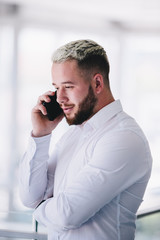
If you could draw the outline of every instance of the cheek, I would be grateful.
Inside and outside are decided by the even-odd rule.
[[[77,105],[82,101],[84,94],[84,92],[82,92],[76,91],[78,92],[71,93],[69,96],[70,102],[72,102],[76,105]]]
[[[82,87],[82,86],[72,90],[73,91],[68,92],[68,95],[69,101],[76,105],[79,105],[88,94],[88,86],[85,85],[85,86]]]

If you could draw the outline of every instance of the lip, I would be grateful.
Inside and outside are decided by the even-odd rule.
[[[67,106],[62,108],[64,113],[67,114],[68,114],[72,111],[73,107],[74,106]]]

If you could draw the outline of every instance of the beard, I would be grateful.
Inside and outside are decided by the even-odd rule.
[[[65,116],[68,124],[71,125],[78,125],[82,124],[82,123],[90,118],[94,113],[94,108],[97,102],[97,99],[95,95],[91,86],[91,84],[89,87],[87,96],[83,99],[79,105],[78,111],[77,112],[73,118],[67,118],[67,116]]]

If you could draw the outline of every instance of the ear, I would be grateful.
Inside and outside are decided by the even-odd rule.
[[[102,90],[103,90],[104,86],[103,76],[100,74],[98,73],[94,75],[93,80],[93,87],[95,91],[95,93],[99,94]]]

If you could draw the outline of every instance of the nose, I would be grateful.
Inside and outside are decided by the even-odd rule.
[[[57,92],[57,101],[59,104],[63,104],[67,102],[68,100],[68,98],[65,90],[63,89],[58,89]]]

